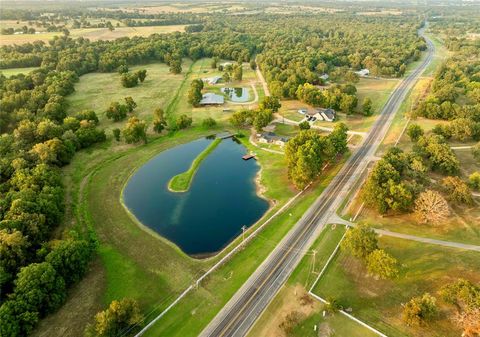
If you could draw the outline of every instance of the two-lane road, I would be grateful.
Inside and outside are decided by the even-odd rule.
[[[394,116],[409,91],[432,59],[434,48],[433,44],[427,39],[428,50],[426,59],[408,76],[398,85],[391,95],[373,126],[370,132],[356,152],[350,157],[337,175],[299,221],[249,279],[205,329],[200,336],[205,337],[238,336],[245,336],[255,321],[270,302],[289,276],[325,225],[330,216],[338,207],[348,192],[365,169],[386,134]]]

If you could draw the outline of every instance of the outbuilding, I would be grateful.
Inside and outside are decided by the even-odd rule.
[[[224,104],[224,96],[215,94],[213,93],[206,93],[202,95],[202,100],[198,103],[201,105],[220,105]]]

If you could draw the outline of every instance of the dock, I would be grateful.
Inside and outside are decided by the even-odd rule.
[[[243,158],[241,159],[245,160],[249,160],[253,158],[253,159],[257,159],[256,158],[255,154],[247,154],[241,157]]]
[[[226,139],[234,137],[235,136],[231,133],[227,132],[223,132],[223,133],[216,134],[215,137],[218,138],[222,139]]]

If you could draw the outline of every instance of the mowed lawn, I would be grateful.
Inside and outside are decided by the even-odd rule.
[[[103,40],[112,40],[123,37],[146,36],[154,34],[158,34],[176,32],[185,32],[185,25],[172,25],[170,26],[160,26],[138,27],[116,27],[115,30],[111,31],[107,28],[86,28],[70,29],[70,37],[75,38],[80,37],[87,38],[92,41]],[[55,36],[62,36],[63,32],[41,32],[37,34],[2,35],[0,35],[0,46],[17,44],[18,45],[40,41],[47,42]]]
[[[387,335],[392,337],[401,336],[436,336],[455,337],[462,334],[447,317],[452,313],[452,308],[441,301],[438,295],[438,291],[442,286],[459,278],[466,278],[476,283],[480,282],[480,272],[478,268],[480,253],[430,245],[396,238],[382,237],[378,240],[380,248],[384,249],[395,257],[401,265],[399,278],[392,280],[380,280],[368,275],[365,266],[357,259],[341,251],[330,264],[326,272],[314,289],[314,293],[324,298],[335,298],[346,308],[352,308],[352,314],[356,317],[373,326]],[[436,320],[424,327],[414,328],[405,326],[401,318],[402,310],[402,305],[415,296],[421,295],[426,292],[436,297],[440,312]]]
[[[74,114],[85,109],[91,109],[96,112],[100,120],[100,127],[121,127],[125,121],[114,123],[106,118],[105,112],[112,102],[117,101],[123,103],[125,97],[131,96],[138,105],[134,113],[136,116],[149,122],[153,119],[153,111],[157,108],[161,108],[165,109],[184,81],[186,72],[191,64],[191,60],[184,60],[182,67],[183,69],[183,74],[173,74],[169,72],[169,67],[163,63],[155,63],[138,66],[130,67],[130,73],[143,68],[147,70],[147,76],[144,82],[133,88],[126,88],[122,86],[119,73],[92,73],[81,76],[79,81],[75,86],[75,92],[67,97],[67,101],[69,105],[68,110],[69,114]]]

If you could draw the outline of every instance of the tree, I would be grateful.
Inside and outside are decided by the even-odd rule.
[[[370,253],[367,257],[367,268],[370,273],[376,275],[382,279],[389,279],[394,278],[398,276],[398,261],[390,255],[381,249],[377,249]]]
[[[233,72],[233,78],[238,81],[241,81],[243,76],[243,69],[242,64],[238,64],[234,67]]]
[[[116,141],[120,141],[121,130],[118,128],[114,128],[112,131],[114,138]]]
[[[271,110],[259,110],[259,111],[255,113],[254,122],[253,120],[253,125],[257,131],[260,131],[269,124],[273,119],[273,114]]]
[[[417,142],[420,137],[424,135],[424,131],[422,127],[420,125],[413,123],[409,125],[407,129],[407,134],[410,138],[412,142]]]
[[[323,137],[313,130],[302,130],[294,137],[287,142],[285,149],[285,157],[287,161],[288,173],[288,177],[294,184],[298,188],[302,189],[309,183],[314,180],[321,171],[324,158],[323,149],[324,151],[325,143]]]
[[[141,69],[143,70],[139,70],[136,72],[136,76],[137,76],[139,81],[142,83],[143,83],[147,75],[147,70],[145,69]]]
[[[475,171],[477,172],[473,172],[469,177],[469,186],[473,189],[480,190],[480,171]]]
[[[123,87],[128,88],[134,87],[138,85],[138,75],[135,73],[123,73],[121,76],[121,83]]]
[[[212,69],[216,69],[217,67],[218,61],[219,61],[218,57],[213,57],[211,63],[211,67]]]
[[[176,119],[175,124],[177,129],[183,129],[187,128],[191,126],[193,122],[193,119],[184,114],[182,115],[181,115]]]
[[[378,244],[377,235],[373,229],[366,225],[362,224],[350,229],[346,232],[345,237],[341,244],[341,248],[347,251],[355,257],[360,258],[364,260],[374,251],[378,249]]]
[[[137,106],[136,102],[134,101],[132,97],[126,97],[124,98],[127,109],[128,112],[130,113],[134,111],[134,110]]]
[[[425,324],[428,321],[434,318],[437,312],[436,299],[426,292],[425,294],[419,297],[414,297],[407,303],[404,306],[402,317],[404,322],[409,326],[417,326]]]
[[[164,116],[165,114],[163,110],[164,109],[158,108],[154,110],[153,128],[156,133],[161,133],[165,128],[167,124]]]
[[[108,119],[112,119],[115,123],[126,118],[128,110],[128,106],[121,104],[117,102],[112,102],[109,107],[106,111],[106,115]]]
[[[117,70],[120,75],[128,72],[129,70],[128,66],[129,65],[124,64],[120,65],[117,69]]]
[[[214,118],[208,117],[210,118],[205,118],[202,122],[202,126],[206,128],[212,128],[216,126],[217,124],[217,123]]]
[[[279,98],[275,96],[266,96],[259,105],[259,109],[262,110],[270,110],[273,112],[278,112],[278,110],[281,106],[281,104]]]
[[[368,97],[366,97],[363,102],[362,105],[362,110],[364,115],[367,116],[371,116],[373,113],[372,104],[372,100]]]
[[[346,94],[348,95],[342,95],[342,97],[340,101],[340,110],[347,114],[352,114],[354,110],[357,105],[358,100],[355,96]]]
[[[347,134],[348,130],[347,126],[343,123],[339,123],[334,126],[333,130],[328,136],[329,141],[331,142],[334,148],[335,152],[335,154],[341,154],[345,153],[348,149],[348,136]]]
[[[41,263],[33,263],[21,269],[14,283],[15,286],[13,294],[13,298],[17,303],[21,303],[26,313],[29,311],[33,312],[37,312],[39,316],[43,316],[56,310],[63,302],[66,295],[64,279],[56,271],[51,264],[47,262]]]
[[[300,125],[298,125],[301,131],[302,130],[307,130],[311,128],[310,123],[308,121],[304,121],[300,123],[298,124]]]
[[[457,177],[453,176],[448,176],[442,180],[442,185],[446,193],[453,202],[460,204],[467,204],[469,205],[473,203],[472,194],[468,186],[464,181]]]
[[[45,261],[50,263],[61,277],[65,280],[65,285],[70,286],[79,281],[87,271],[87,267],[91,259],[93,251],[92,247],[86,240],[75,240],[71,239],[69,240],[64,240],[57,243],[51,252],[46,256]]]
[[[7,274],[9,279],[16,274],[19,267],[24,265],[27,258],[27,248],[29,247],[29,243],[20,231],[13,229],[15,230],[0,229],[0,271]],[[3,282],[0,281],[0,290]]]
[[[130,144],[140,142],[138,141],[143,140],[145,144],[147,143],[146,128],[146,124],[144,121],[140,120],[136,117],[131,117],[127,122],[123,130],[122,129],[122,134],[126,142]]]
[[[449,207],[447,201],[443,198],[441,194],[435,191],[431,190],[427,190],[419,194],[419,195],[415,201],[415,212],[423,223],[428,223],[437,224],[445,220],[449,216],[450,212]]]
[[[121,335],[126,331],[130,331],[130,334],[136,332],[139,328],[143,320],[139,307],[136,301],[132,299],[125,298],[119,301],[117,300],[112,301],[107,309],[95,315],[95,321],[93,325],[89,325],[86,330],[86,335],[90,337],[113,337]]]
[[[174,74],[180,74],[182,71],[181,60],[174,60],[170,62],[170,72]]]
[[[256,70],[257,66],[257,65],[254,59],[251,59],[249,63],[250,67],[252,70]]]
[[[478,143],[472,147],[472,154],[476,160],[480,162],[480,142]]]
[[[226,83],[230,82],[231,78],[230,74],[228,73],[230,72],[225,71],[222,76],[222,78],[225,82]]]

